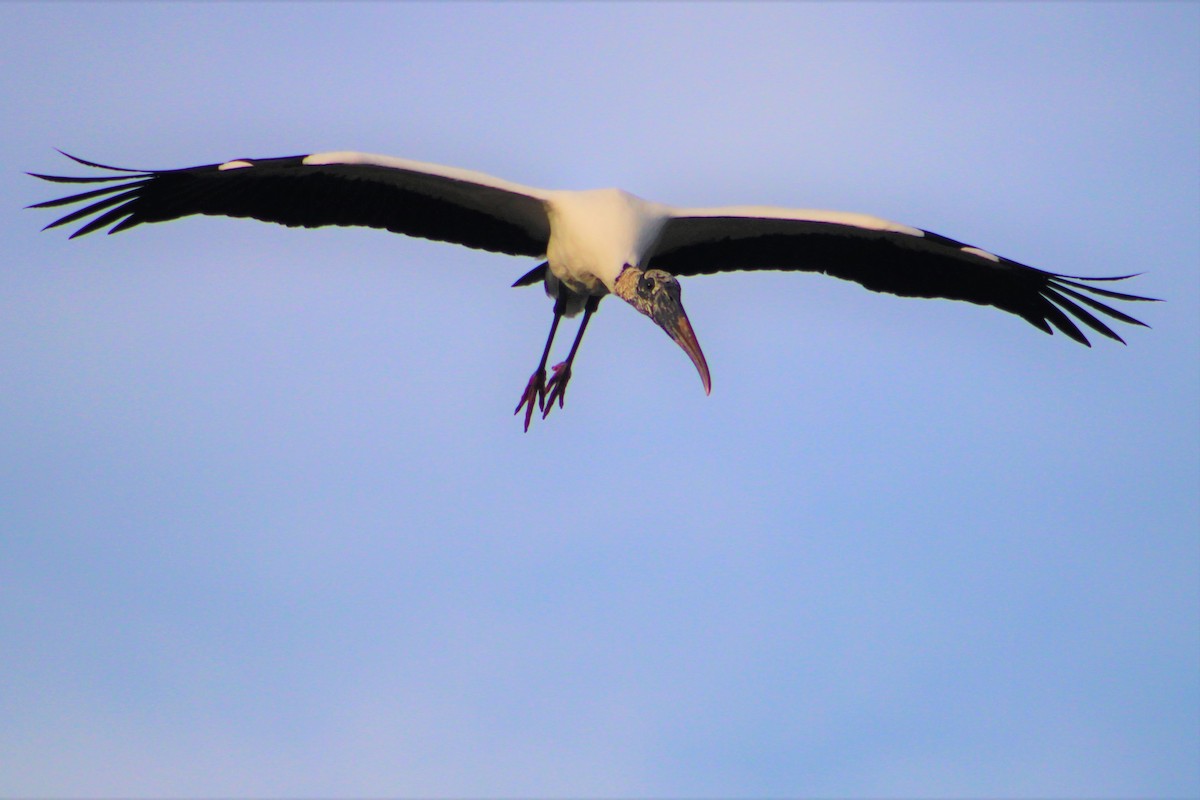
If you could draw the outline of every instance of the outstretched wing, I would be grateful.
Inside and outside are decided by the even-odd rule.
[[[1092,311],[1127,324],[1146,325],[1098,300],[1147,301],[1151,299],[1093,286],[1094,281],[1115,281],[1131,277],[1081,278],[1042,271],[927,231],[865,215],[838,212],[754,207],[705,209],[674,209],[649,255],[648,265],[682,276],[741,270],[813,271],[856,282],[869,289],[902,296],[953,299],[993,306],[1017,315],[1049,334],[1055,328],[1085,345],[1090,344],[1076,321],[1113,340],[1124,341]]]
[[[102,165],[64,154],[81,164],[122,174],[90,177],[70,177],[30,174],[55,183],[108,184],[103,187],[30,206],[40,208],[89,203],[48,225],[47,229],[92,217],[71,236],[83,235],[110,225],[109,234],[149,222],[160,222],[197,214],[245,217],[292,226],[365,226],[512,255],[541,256],[546,252],[550,231],[543,191],[466,170],[351,151],[267,159],[239,159],[218,164],[163,171],[140,171]]]

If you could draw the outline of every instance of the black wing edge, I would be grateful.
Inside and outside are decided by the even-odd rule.
[[[1142,273],[1118,276],[1091,277],[1062,275],[1035,270],[1045,278],[1038,294],[1041,301],[1037,306],[1038,313],[1018,313],[1025,319],[1043,331],[1052,334],[1056,328],[1073,340],[1090,347],[1091,343],[1077,325],[1076,320],[1103,336],[1126,345],[1126,341],[1102,320],[1087,310],[1084,306],[1123,323],[1149,328],[1148,324],[1101,302],[1091,295],[1128,302],[1161,302],[1160,298],[1153,298],[1108,290],[1088,284],[1099,281],[1118,281],[1136,277]]]
[[[118,174],[83,177],[28,173],[34,177],[54,183],[81,184],[96,188],[28,206],[37,209],[83,204],[45,226],[45,230],[84,220],[69,238],[76,238],[106,227],[109,235],[149,222],[161,222],[198,214],[254,219],[293,227],[362,226],[509,255],[544,256],[549,235],[548,220],[543,231],[531,222],[530,207],[510,219],[494,215],[474,204],[459,202],[454,191],[428,193],[418,188],[398,186],[386,181],[363,180],[365,175],[381,168],[376,165],[322,164],[298,180],[289,168],[303,165],[308,155],[265,158],[240,158],[213,164],[163,170],[135,170],[92,162],[58,150],[63,155],[84,166]],[[483,185],[475,187],[479,192],[518,197],[544,213],[543,200],[515,192]],[[238,166],[237,161],[258,169],[234,169],[218,180],[212,180],[226,163]],[[434,175],[423,175],[433,183],[474,185],[470,182]]]
[[[1148,328],[1148,324],[1099,301],[1097,297],[1129,302],[1161,302],[1161,299],[1120,292],[1091,285],[1098,282],[1113,282],[1138,277],[1141,273],[1112,276],[1081,276],[1053,273],[996,255],[998,265],[1014,271],[1027,291],[1034,290],[1023,301],[994,303],[1000,308],[1011,311],[1052,336],[1056,329],[1080,344],[1091,347],[1091,343],[1076,322],[1080,322],[1093,331],[1122,344],[1127,344],[1124,339],[1084,306],[1123,323]],[[958,255],[974,247],[925,229],[923,239],[943,245]]]
[[[1086,346],[1092,345],[1077,323],[1124,345],[1126,341],[1092,311],[1119,322],[1149,328],[1148,324],[1110,306],[1101,299],[1129,302],[1161,302],[1161,299],[1115,291],[1092,284],[1127,280],[1143,273],[1100,277],[1057,274],[1001,257],[969,254],[975,247],[924,229],[919,240],[904,234],[884,233],[861,239],[848,239],[832,232],[837,226],[830,223],[830,234],[813,233],[809,240],[812,249],[797,259],[792,244],[777,237],[762,237],[756,242],[728,240],[706,247],[704,254],[695,253],[695,245],[653,254],[651,261],[678,275],[697,275],[728,271],[756,270],[809,271],[856,282],[870,290],[899,296],[958,300],[994,307],[1015,314],[1049,335],[1057,331]],[[908,271],[879,267],[898,260],[908,260],[918,268]],[[978,269],[968,274],[958,271],[965,258]],[[909,246],[917,243],[935,247],[920,254]]]
[[[72,239],[92,232],[111,224],[108,234],[115,233],[146,221],[133,213],[133,203],[138,197],[140,188],[158,176],[172,173],[201,171],[217,168],[219,164],[171,170],[140,170],[102,164],[84,159],[56,148],[57,152],[77,163],[88,167],[116,172],[124,174],[86,177],[51,175],[29,172],[25,174],[53,183],[88,184],[122,182],[88,191],[27,206],[28,209],[50,208],[76,204],[91,200],[97,200],[44,226],[43,231],[75,222],[94,214],[99,215],[69,235]],[[294,160],[304,156],[293,156],[283,160]]]

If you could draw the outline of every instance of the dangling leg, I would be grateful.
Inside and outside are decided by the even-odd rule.
[[[567,300],[567,294],[564,290],[555,301],[552,324],[538,368],[531,377],[513,414],[520,413],[522,407],[526,407],[524,430],[528,431],[535,401],[540,411],[544,408],[544,401],[546,390],[546,365],[553,340],[560,320],[566,308]]]
[[[600,295],[592,295],[587,298],[583,318],[569,353],[565,361],[553,367],[554,373],[546,387],[547,393],[546,405],[543,411],[543,420],[547,417],[551,410],[556,399],[561,409],[563,405],[566,386],[570,379],[572,364],[590,318],[597,308],[601,297]]]

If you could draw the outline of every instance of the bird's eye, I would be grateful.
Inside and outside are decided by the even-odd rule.
[[[643,296],[648,296],[653,292],[655,285],[655,281],[650,276],[644,276],[639,280],[638,293]]]

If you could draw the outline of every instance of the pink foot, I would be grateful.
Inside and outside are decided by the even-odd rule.
[[[554,366],[552,375],[546,386],[546,401],[543,413],[544,420],[551,411],[556,400],[561,409],[563,405],[566,388],[571,376],[571,366],[569,361]]]
[[[546,394],[546,373],[544,369],[537,369],[532,375],[513,414],[520,413],[522,406],[526,408],[524,423],[524,431],[528,431],[535,403],[540,410],[544,410],[544,402]]]

